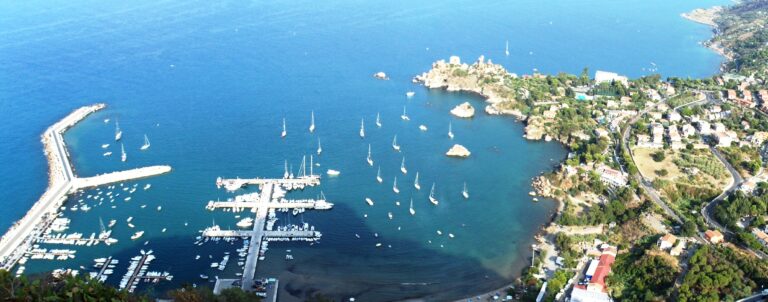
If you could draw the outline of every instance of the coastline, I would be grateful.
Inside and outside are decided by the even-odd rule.
[[[713,31],[713,35],[709,40],[702,42],[703,45],[718,54],[724,57],[725,61],[721,65],[721,69],[729,61],[733,60],[733,56],[726,52],[725,48],[719,43],[714,40],[716,38],[719,31],[719,27],[716,21],[724,11],[724,7],[720,6],[714,6],[709,8],[698,8],[686,13],[679,14],[681,17],[693,22],[711,27]]]

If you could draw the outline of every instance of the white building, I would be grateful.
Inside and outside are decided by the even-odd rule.
[[[606,166],[602,166],[596,169],[596,170],[600,176],[603,182],[609,185],[620,187],[626,186],[627,182],[628,182],[628,178],[627,174],[622,172],[618,170],[613,169]]]
[[[626,87],[628,87],[628,78],[625,76],[621,76],[616,73],[598,70],[595,74],[595,80],[597,84],[607,82],[609,83],[614,81],[619,82],[620,82]]]

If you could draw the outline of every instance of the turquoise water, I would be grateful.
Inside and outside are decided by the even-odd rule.
[[[45,128],[79,106],[103,101],[110,105],[65,134],[77,173],[82,176],[153,164],[171,164],[173,173],[139,182],[153,184],[149,191],[138,190],[130,202],[115,201],[116,210],[102,204],[89,212],[65,212],[73,221],[71,231],[97,232],[99,218],[119,220],[115,233],[120,242],[113,247],[79,248],[77,259],[67,262],[29,262],[26,270],[31,273],[62,267],[90,266],[92,258],[116,255],[123,263],[108,282],[117,284],[129,259],[143,249],[153,249],[158,256],[151,269],[171,271],[177,279],[150,290],[158,292],[185,282],[199,282],[198,273],[231,277],[238,271],[232,260],[226,272],[210,271],[209,264],[240,245],[191,245],[198,231],[213,222],[232,228],[237,220],[232,213],[212,213],[203,209],[208,200],[233,196],[214,187],[215,177],[280,177],[285,159],[298,166],[302,155],[315,152],[317,136],[322,139],[321,171],[331,168],[342,171],[340,178],[324,179],[321,187],[290,196],[316,196],[321,189],[336,206],[331,212],[307,213],[301,217],[324,233],[320,245],[272,243],[266,261],[260,263],[258,275],[280,277],[285,301],[319,291],[338,298],[352,296],[368,302],[415,298],[444,300],[496,288],[512,279],[527,260],[532,233],[548,220],[555,203],[529,201],[530,178],[550,169],[566,155],[561,145],[522,140],[522,126],[509,118],[480,115],[470,121],[450,118],[449,109],[465,100],[482,109],[481,100],[471,95],[430,91],[409,82],[412,76],[427,70],[432,62],[455,54],[472,61],[481,54],[517,73],[579,71],[585,66],[639,76],[655,64],[664,76],[707,76],[716,72],[721,58],[696,43],[710,36],[710,28],[680,19],[679,13],[726,1],[465,1],[364,3],[351,1],[209,2],[146,1],[117,4],[92,1],[53,4],[36,1],[0,4],[0,143],[0,189],[5,192],[0,220],[3,230],[22,215],[45,189],[47,168],[38,138]],[[101,122],[104,118],[120,119],[129,162],[102,157],[101,143],[112,143],[113,125]],[[455,142],[466,146],[474,153],[466,160],[448,159],[443,154]],[[441,204],[435,208],[425,199],[433,181]],[[309,112],[315,110],[318,131],[308,134]],[[357,135],[360,119],[366,118],[367,137],[362,141]],[[153,142],[149,151],[138,152],[145,132]],[[365,158],[369,142],[373,147],[374,168],[366,166]],[[404,152],[395,154],[389,144],[396,133]],[[415,171],[419,171],[423,189],[417,192],[411,185]],[[281,118],[288,121],[288,139],[279,139]],[[471,198],[466,201],[459,196],[463,182],[468,182]],[[391,81],[373,80],[371,73],[387,71]],[[146,230],[143,239],[133,243],[128,237],[136,230]],[[407,200],[413,196],[417,216],[408,215]],[[402,192],[396,196],[390,187],[396,174]],[[382,166],[383,185],[374,181],[378,164]],[[407,106],[411,122],[399,120],[403,106]],[[403,154],[410,174],[398,173]],[[378,130],[372,122],[379,111],[384,125]],[[437,229],[455,234],[455,240],[435,234]],[[446,133],[450,121],[457,138],[448,140]],[[129,229],[124,220],[132,215],[137,229]],[[285,249],[292,249],[294,261],[284,261]],[[503,56],[505,40],[509,40],[511,56]],[[363,202],[366,196],[377,201],[372,209]],[[404,94],[411,89],[417,95],[408,101]],[[418,130],[420,123],[430,127],[426,133]]]

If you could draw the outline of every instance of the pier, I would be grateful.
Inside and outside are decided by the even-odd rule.
[[[151,250],[147,252],[142,250],[140,256],[136,256],[132,258],[127,272],[121,281],[119,286],[121,290],[125,289],[129,292],[133,292],[137,286],[138,282],[142,280],[154,282],[158,282],[162,280],[170,280],[174,277],[166,272],[161,273],[152,271],[147,271],[149,265],[155,258]]]
[[[49,167],[49,184],[47,189],[40,198],[22,218],[15,223],[0,239],[0,269],[11,270],[30,248],[36,239],[44,233],[51,220],[55,219],[59,209],[67,199],[68,194],[82,188],[92,187],[115,182],[125,181],[162,174],[171,171],[169,166],[156,166],[106,174],[88,178],[78,178],[74,172],[63,136],[66,131],[91,114],[106,107],[106,104],[95,104],[77,109],[47,129],[41,137]]]
[[[267,219],[271,212],[273,216],[276,209],[311,209],[324,210],[331,209],[334,205],[323,199],[313,199],[291,200],[282,198],[287,191],[320,185],[320,176],[309,174],[297,178],[269,179],[256,178],[252,179],[226,179],[218,178],[216,182],[218,188],[225,187],[230,192],[249,185],[258,185],[262,191],[258,193],[252,193],[236,196],[234,200],[222,201],[212,201],[207,204],[206,208],[210,210],[230,208],[235,212],[248,209],[255,214],[252,230],[222,230],[216,226],[203,230],[203,237],[239,237],[250,238],[247,257],[245,263],[242,279],[239,285],[243,290],[253,290],[259,255],[264,241],[283,241],[290,240],[313,241],[317,240],[323,235],[319,232],[312,230],[297,229],[293,230],[271,230],[273,222],[267,227]],[[218,279],[216,289],[239,283],[231,279]]]

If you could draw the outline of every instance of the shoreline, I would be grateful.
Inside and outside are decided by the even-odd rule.
[[[701,42],[703,46],[713,51],[726,59],[720,65],[722,72],[725,66],[728,62],[733,60],[733,56],[726,52],[726,51],[720,43],[714,41],[718,34],[719,26],[716,21],[724,10],[724,6],[714,6],[709,8],[698,8],[686,13],[681,13],[680,16],[685,19],[692,22],[708,26],[712,29],[713,35],[708,40]]]

